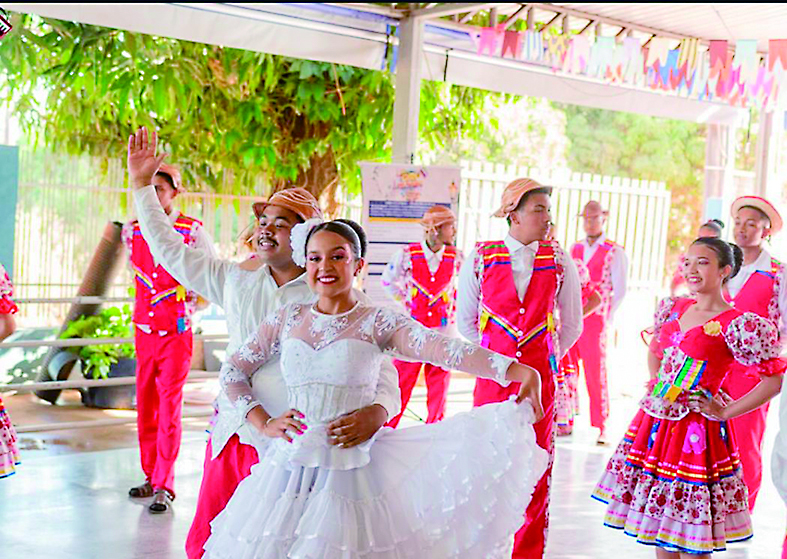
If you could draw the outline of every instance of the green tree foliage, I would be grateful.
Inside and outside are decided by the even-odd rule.
[[[673,268],[678,256],[695,236],[702,217],[703,182],[705,158],[705,128],[701,125],[684,121],[660,119],[641,115],[566,105],[566,133],[569,143],[567,158],[569,166],[574,171],[631,177],[665,182],[671,193],[671,211],[668,234],[668,268]]]
[[[64,21],[13,14],[14,32],[0,43],[0,63],[6,83],[3,91],[26,132],[56,151],[112,157],[123,156],[128,135],[140,125],[157,128],[173,163],[181,165],[190,184],[200,189],[260,194],[261,182],[275,190],[291,185],[304,185],[318,195],[342,182],[352,193],[359,190],[358,160],[389,160],[394,93],[391,73],[296,59],[134,33]],[[448,139],[468,135],[482,138],[486,132],[478,116],[487,99],[504,96],[461,87],[425,81],[422,90],[421,134],[428,146],[440,148]]]

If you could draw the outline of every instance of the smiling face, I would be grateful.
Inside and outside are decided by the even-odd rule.
[[[351,243],[341,235],[330,231],[322,230],[312,235],[308,243],[306,257],[307,280],[311,289],[322,298],[334,298],[350,292],[354,278],[363,268],[364,259],[356,258],[352,249]]]
[[[683,266],[683,270],[689,289],[692,293],[713,293],[720,290],[725,278],[731,274],[732,267],[728,265],[723,267],[719,267],[719,257],[715,250],[704,244],[696,243],[691,245],[685,258]]]
[[[743,207],[739,209],[734,218],[734,227],[733,231],[736,244],[742,248],[750,248],[759,247],[762,243],[763,239],[770,234],[770,229],[767,217],[757,209],[749,207]]]
[[[456,237],[456,223],[452,221],[443,224],[437,228],[436,233],[437,239],[441,241],[443,244],[450,245],[454,245]]]
[[[257,253],[264,263],[274,268],[280,268],[284,267],[292,262],[292,248],[290,242],[290,234],[292,227],[301,221],[297,214],[287,209],[274,205],[270,205],[265,208],[258,220],[258,226],[255,232],[255,239],[257,247]]]

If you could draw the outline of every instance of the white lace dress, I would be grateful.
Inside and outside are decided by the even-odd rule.
[[[291,443],[275,438],[262,459],[240,485],[224,511],[212,522],[212,534],[205,546],[206,558],[261,559],[445,559],[450,558],[481,559],[509,557],[513,534],[520,527],[535,484],[546,468],[548,456],[535,442],[532,407],[508,402],[484,406],[449,418],[440,423],[394,430],[385,428],[363,444],[346,450],[329,444],[325,425],[338,416],[369,404],[375,399],[380,364],[386,352],[415,361],[424,361],[494,379],[503,384],[511,359],[457,339],[447,338],[390,309],[360,305],[341,315],[322,315],[309,305],[289,305],[270,317],[222,367],[220,383],[241,414],[255,406],[248,377],[267,360],[279,354],[290,405],[304,414],[308,429]]]

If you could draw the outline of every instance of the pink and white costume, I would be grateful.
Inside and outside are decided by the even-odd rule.
[[[462,253],[452,246],[443,246],[438,252],[433,252],[426,242],[413,243],[395,253],[382,275],[382,285],[394,300],[404,303],[411,317],[427,327],[445,332],[454,324],[456,281],[462,261]],[[399,373],[402,407],[401,413],[389,421],[388,425],[396,428],[407,405],[421,369],[423,366],[427,389],[427,406],[428,412],[426,423],[432,423],[443,420],[451,372],[430,364],[395,360],[394,363]]]

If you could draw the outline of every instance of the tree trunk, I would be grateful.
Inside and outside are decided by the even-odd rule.
[[[339,173],[333,149],[329,147],[322,155],[313,154],[308,168],[301,171],[295,181],[280,180],[274,186],[274,192],[293,187],[301,187],[306,189],[319,200],[324,193],[328,193],[327,206],[322,208],[326,213],[333,215],[338,208],[338,202],[335,195],[339,180]]]

